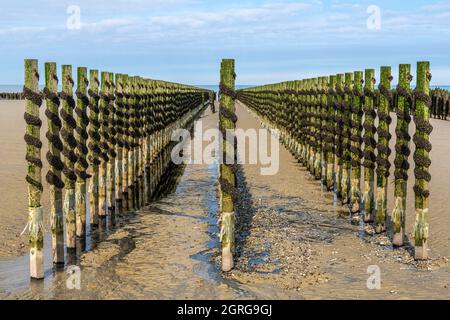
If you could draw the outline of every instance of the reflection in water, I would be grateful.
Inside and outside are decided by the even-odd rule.
[[[28,289],[32,295],[43,294],[52,284],[61,282],[66,276],[65,272],[69,266],[80,265],[80,259],[84,253],[97,249],[101,243],[105,241],[111,234],[118,230],[121,226],[126,224],[131,212],[125,212],[115,217],[107,216],[99,219],[98,227],[87,224],[86,229],[86,239],[77,239],[75,249],[65,249],[65,261],[64,265],[53,265],[52,260],[52,250],[51,235],[48,231],[44,237],[44,259],[45,277],[44,281],[40,280],[34,280],[29,278],[29,259],[28,255],[21,256],[16,258],[0,261],[0,293],[6,293]],[[171,163],[160,184],[154,197],[155,199],[159,199],[175,191],[185,168],[184,165],[175,165]],[[90,215],[89,206],[87,206],[86,221],[90,221]],[[170,145],[160,156],[165,152],[170,154],[171,149],[174,145]],[[130,246],[126,246],[122,252],[127,252]],[[87,195],[86,203],[89,204],[89,195]]]

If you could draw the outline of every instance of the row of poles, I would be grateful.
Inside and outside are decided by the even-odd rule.
[[[378,90],[375,89],[376,82],[374,69],[303,80],[286,82],[239,90],[236,97],[258,115],[265,126],[279,130],[281,140],[293,154],[325,188],[334,192],[343,204],[348,205],[353,222],[357,223],[362,218],[365,223],[373,223],[376,234],[386,232],[388,194],[387,189],[391,164],[389,157],[392,152],[388,144],[393,136],[390,132],[392,120],[389,112],[395,107],[397,118],[396,127],[394,197],[395,204],[391,216],[393,228],[392,245],[403,246],[405,239],[405,219],[410,147],[411,139],[416,146],[413,156],[414,166],[415,217],[414,232],[415,259],[422,260],[428,257],[427,243],[429,238],[429,226],[427,220],[429,207],[430,157],[431,145],[428,139],[433,127],[429,123],[431,102],[429,85],[431,78],[429,62],[417,62],[416,88],[411,90],[412,77],[410,64],[400,64],[399,69],[399,81],[394,93],[391,87],[392,80],[391,67],[381,67]],[[409,125],[413,118],[415,125],[415,132],[410,132]]]
[[[59,79],[56,63],[45,63],[45,88],[40,92],[39,87],[38,60],[26,59],[25,64],[25,82],[23,94],[25,99],[26,147],[28,198],[29,215],[27,229],[29,233],[30,257],[30,272],[32,278],[40,279],[44,278],[43,255],[44,238],[43,213],[41,198],[44,187],[42,182],[41,133],[42,122],[39,109],[45,100],[46,104],[45,116],[48,120],[48,130],[45,135],[48,146],[46,158],[50,168],[45,177],[50,190],[50,215],[54,265],[64,264],[65,246],[68,252],[76,249],[77,243],[83,245],[86,238],[86,211],[89,204],[90,218],[89,223],[94,227],[104,223],[106,218],[113,223],[117,214],[139,209],[150,202],[163,175],[170,163],[171,139],[172,131],[185,126],[193,120],[209,101],[212,92],[185,85],[121,74],[92,70],[82,67],[77,67],[76,89],[74,93],[75,81],[72,77],[72,65],[64,65]],[[59,83],[63,90],[58,92]],[[90,204],[85,203],[88,195]],[[64,228],[66,241],[64,245]]]

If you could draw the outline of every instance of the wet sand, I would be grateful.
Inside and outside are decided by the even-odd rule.
[[[27,207],[27,185],[25,180],[26,172],[25,150],[26,146],[23,137],[25,133],[25,122],[23,116],[25,110],[24,101],[0,100],[0,193],[3,197],[0,215],[0,258],[13,257],[27,253],[28,249],[27,245],[28,241],[26,235],[22,236],[20,234],[26,225],[28,216]],[[45,108],[45,104],[40,108],[40,113],[43,124],[41,131],[41,140],[45,140],[45,133],[47,130],[47,122],[44,114]],[[44,212],[49,213],[49,195],[48,186],[44,185],[44,192],[42,202],[44,208]],[[44,214],[45,226],[49,231],[49,214]],[[45,154],[47,150],[45,142],[42,151],[42,159],[45,159]],[[44,165],[43,171],[43,178],[48,169],[46,161],[43,161]]]
[[[238,214],[244,222],[238,244],[239,255],[236,268],[229,277],[244,283],[276,283],[281,287],[298,292],[301,297],[309,299],[336,298],[367,299],[450,299],[450,265],[448,257],[448,233],[450,229],[444,207],[434,210],[440,215],[429,221],[432,229],[434,259],[423,263],[415,263],[410,253],[405,249],[393,250],[388,237],[383,235],[373,237],[364,235],[362,226],[351,226],[348,216],[348,209],[333,203],[333,193],[323,192],[320,185],[295,159],[285,148],[280,147],[280,170],[275,176],[261,176],[259,170],[261,165],[243,165],[238,177],[240,190],[244,195]],[[238,105],[237,111],[238,119],[237,127],[244,129],[261,127],[259,120],[245,110],[242,105]],[[380,290],[368,290],[366,283],[369,276],[366,269],[373,264],[381,269],[382,286]],[[445,201],[445,196],[435,191],[432,201]],[[447,146],[435,143],[434,152],[445,152]],[[435,126],[435,134],[439,134],[442,122]],[[449,127],[450,123],[443,123]]]
[[[228,275],[220,271],[218,231],[217,165],[186,165],[175,192],[136,213],[125,213],[119,220],[117,228],[96,236],[99,241],[75,262],[81,267],[81,290],[68,290],[66,286],[67,273],[52,269],[48,248],[46,258],[46,281],[30,282],[28,276],[28,256],[21,256],[20,242],[26,243],[26,237],[17,237],[26,222],[26,185],[24,181],[23,105],[20,101],[6,103],[14,112],[5,110],[5,103],[0,103],[2,128],[7,128],[2,143],[10,152],[1,151],[2,166],[16,169],[16,178],[10,177],[10,170],[1,171],[3,177],[14,189],[2,185],[2,193],[16,196],[15,201],[7,200],[8,211],[0,210],[0,240],[15,245],[11,251],[0,251],[0,298],[17,299],[257,299],[265,298],[284,299],[355,298],[380,299],[450,298],[450,268],[448,258],[448,216],[445,212],[446,186],[450,187],[450,181],[446,181],[444,171],[435,173],[433,167],[438,162],[445,168],[443,156],[450,154],[450,145],[435,137],[450,131],[450,122],[434,121],[432,164],[433,175],[431,203],[435,202],[430,211],[431,247],[434,260],[420,265],[414,264],[408,250],[391,250],[387,236],[364,237],[360,227],[351,225],[347,218],[345,208],[333,205],[333,194],[321,191],[320,187],[284,148],[280,146],[280,172],[274,176],[260,176],[259,165],[242,165],[238,175],[238,187],[241,195],[237,215],[238,229],[236,269]],[[382,290],[368,290],[366,286],[368,265],[377,265],[381,268]],[[237,112],[239,119],[237,126],[243,128],[260,128],[259,122],[238,104]],[[218,113],[212,115],[208,109],[202,117],[203,131],[216,126]],[[408,229],[413,219],[411,204],[408,210]],[[436,191],[436,182],[442,183]],[[51,247],[47,237],[46,248]],[[7,226],[11,232],[3,232]]]

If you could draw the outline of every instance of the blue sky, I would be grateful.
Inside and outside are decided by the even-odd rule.
[[[415,63],[420,60],[431,60],[433,84],[450,84],[450,1],[376,1],[326,0],[322,1],[246,0],[208,1],[194,0],[71,0],[10,1],[0,0],[1,15],[0,24],[0,84],[22,84],[24,58],[38,58],[41,64],[48,61],[109,71],[192,84],[214,84],[218,82],[220,59],[236,58],[237,84],[260,84],[332,74],[369,68],[379,69],[380,65],[392,65],[395,75],[399,63]],[[381,11],[381,29],[377,31],[367,29],[368,5],[378,5]],[[65,26],[68,18],[67,7],[77,4],[81,10],[81,29],[71,30]]]

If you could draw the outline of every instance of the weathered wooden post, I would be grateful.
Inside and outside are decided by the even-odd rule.
[[[150,80],[144,80],[143,85],[144,83],[145,108],[144,112],[145,114],[145,204],[149,204],[151,201],[151,154],[152,132],[151,109],[151,93]]]
[[[365,82],[364,93],[365,97],[364,110],[364,138],[363,136],[364,144],[364,153],[363,151],[364,159],[364,188],[362,201],[364,212],[364,222],[368,223],[374,221],[375,203],[375,171],[375,161],[376,159],[374,151],[376,146],[376,142],[374,138],[376,131],[374,123],[376,115],[374,108],[374,101],[375,95],[374,91],[375,79],[375,69],[365,69]]]
[[[31,278],[40,279],[44,278],[43,249],[43,238],[44,234],[43,219],[43,210],[41,204],[41,197],[43,189],[42,183],[41,172],[42,167],[41,154],[42,143],[40,140],[40,130],[42,123],[39,117],[39,108],[42,104],[42,96],[39,91],[38,83],[39,79],[38,68],[38,60],[26,59],[24,62],[25,76],[24,95],[26,100],[25,105],[25,112],[26,132],[24,138],[26,142],[27,175],[26,180],[28,184],[28,224],[30,255],[30,274]]]
[[[416,215],[414,227],[415,260],[424,260],[428,258],[428,250],[429,228],[427,218],[429,207],[429,197],[430,193],[428,189],[431,176],[429,172],[429,168],[431,164],[429,153],[432,147],[429,141],[429,136],[433,128],[429,122],[429,110],[431,102],[429,95],[429,86],[431,78],[430,67],[430,62],[418,62],[417,67],[417,84],[415,92],[416,104],[414,121],[416,126],[416,133],[413,138],[416,148],[414,153],[415,171],[415,183],[414,187],[415,197],[415,207]]]
[[[48,129],[46,136],[48,140],[49,148],[46,157],[51,169],[47,172],[46,179],[50,186],[50,209],[52,236],[53,260],[53,264],[64,264],[64,227],[62,197],[62,189],[65,185],[61,179],[61,172],[65,166],[61,160],[61,152],[64,148],[60,138],[61,122],[59,115],[59,109],[60,101],[58,95],[58,87],[57,68],[56,63],[45,63],[45,82],[44,95],[46,99],[46,109],[45,113],[48,119]]]
[[[378,140],[377,147],[377,156],[376,160],[377,164],[377,184],[376,207],[376,221],[375,233],[381,233],[387,230],[385,224],[387,216],[387,182],[389,175],[390,164],[389,157],[391,151],[389,147],[389,143],[391,136],[389,132],[389,126],[391,122],[391,118],[389,114],[392,101],[391,83],[392,79],[390,67],[381,67],[381,76],[379,89],[380,91],[380,100],[378,108],[378,117],[379,121],[377,129]]]
[[[410,90],[410,83],[412,79],[411,73],[411,66],[408,64],[401,64],[399,67],[399,82],[397,88],[398,100],[396,114],[397,114],[396,135],[396,144],[395,148],[396,152],[395,163],[395,188],[394,192],[395,202],[395,206],[392,213],[393,231],[393,238],[392,243],[396,246],[402,246],[405,235],[405,218],[408,174],[408,170],[410,166],[408,160],[410,153],[409,143],[411,139],[409,132],[409,124],[411,120],[410,112],[411,110],[412,96]]]
[[[87,108],[89,104],[89,99],[87,96],[87,88],[89,83],[87,79],[87,69],[83,67],[79,67],[77,71],[77,88],[76,92],[77,98],[77,102],[75,112],[77,116],[77,126],[76,131],[77,149],[76,154],[78,159],[75,168],[75,172],[77,176],[77,180],[75,186],[76,197],[75,201],[76,215],[76,235],[81,239],[85,240],[86,226],[86,180],[91,177],[87,172],[89,165],[86,159],[88,152],[86,145],[88,134],[86,130],[89,120],[87,116]]]
[[[231,270],[234,265],[233,258],[233,254],[235,243],[235,226],[234,205],[233,200],[236,194],[235,186],[234,161],[234,136],[232,141],[228,141],[225,135],[223,137],[223,162],[220,166],[221,208],[221,226],[220,239],[222,247],[222,270],[226,272]],[[231,59],[224,59],[221,64],[220,77],[220,128],[223,134],[234,131],[236,120],[234,100],[235,73],[234,69],[236,63]]]
[[[136,146],[135,137],[135,127],[134,96],[134,92],[133,77],[127,77],[126,89],[128,97],[127,102],[127,106],[129,129],[129,134],[128,136],[130,148],[128,155],[128,175],[129,187],[128,200],[130,209],[136,209],[136,197],[135,193],[136,191],[135,178],[136,174],[135,167],[135,150]]]
[[[124,122],[125,132],[124,142],[125,146],[125,152],[123,156],[123,194],[125,205],[128,211],[133,208],[132,175],[132,167],[131,158],[133,145],[132,142],[132,131],[133,133],[132,125],[130,119],[131,115],[130,106],[130,90],[129,79],[128,75],[123,75],[123,90],[124,94],[123,105]]]
[[[107,215],[108,210],[107,205],[107,195],[106,191],[107,185],[107,164],[109,161],[109,148],[108,141],[109,137],[108,130],[108,118],[109,114],[108,105],[109,97],[108,93],[107,84],[109,77],[108,72],[101,72],[101,83],[100,94],[101,98],[99,106],[100,110],[99,120],[100,124],[100,134],[101,138],[100,142],[101,154],[102,160],[99,169],[99,218],[101,219],[105,219]],[[101,221],[102,223],[105,221]]]
[[[145,128],[145,99],[144,92],[142,84],[142,78],[137,77],[137,90],[138,104],[137,104],[139,135],[139,146],[140,144],[139,153],[139,199],[139,206],[142,207],[145,205],[145,171]]]
[[[107,101],[108,117],[108,129],[107,129],[109,137],[108,141],[109,149],[109,160],[107,164],[107,187],[108,207],[108,211],[109,217],[114,224],[116,212],[115,187],[115,178],[116,159],[117,155],[115,150],[117,142],[116,138],[117,130],[116,131],[115,111],[114,80],[114,73],[107,73],[107,84],[106,88],[108,97]]]
[[[115,194],[117,206],[117,213],[120,214],[123,210],[123,189],[124,181],[123,177],[124,167],[124,162],[125,144],[125,121],[123,109],[124,105],[123,78],[123,74],[115,74],[116,98],[116,102],[115,111],[116,117],[117,143],[116,151],[117,155],[116,166],[116,177]]]
[[[351,180],[350,203],[351,214],[356,214],[360,212],[361,194],[360,186],[361,178],[361,159],[363,155],[361,150],[362,136],[361,138],[362,130],[362,117],[363,113],[362,109],[362,105],[364,97],[363,90],[363,72],[357,70],[354,74],[353,99],[351,111],[351,145],[350,149],[351,153]]]
[[[321,139],[321,178],[322,186],[325,188],[327,184],[327,179],[328,159],[327,159],[329,136],[328,128],[329,130],[328,123],[328,117],[327,88],[328,84],[327,77],[321,77],[320,80],[319,92],[320,96],[320,109],[321,133],[320,131]]]
[[[335,104],[336,108],[336,146],[335,169],[336,181],[335,192],[338,199],[342,199],[342,193],[343,185],[342,187],[343,169],[343,154],[344,148],[343,140],[345,131],[344,130],[343,112],[342,107],[343,103],[344,91],[343,87],[344,83],[344,74],[337,74],[336,79],[336,84],[335,88],[336,92]]]
[[[335,144],[336,136],[336,128],[335,113],[336,109],[334,103],[335,105],[335,92],[336,76],[333,75],[329,77],[328,98],[327,96],[328,106],[328,128],[327,151],[327,181],[326,185],[328,190],[333,190],[335,185],[336,180],[335,161],[335,156],[336,148]]]
[[[124,160],[124,181],[124,190],[123,194],[126,201],[126,207],[128,211],[134,209],[134,204],[133,181],[134,155],[133,151],[134,147],[133,129],[132,115],[133,117],[131,102],[132,102],[131,95],[131,80],[129,76],[125,74],[124,79],[124,109],[126,132],[125,147],[126,145],[126,153],[124,156],[126,163]]]
[[[320,78],[313,78],[313,88],[312,92],[313,94],[313,100],[312,104],[314,117],[312,127],[313,125],[313,175],[316,180],[320,180],[322,172],[321,173],[322,168],[321,161],[322,161],[321,154],[322,150],[321,145],[321,132],[322,128],[321,123],[321,115],[320,84]]]
[[[73,98],[73,88],[74,82],[72,78],[72,65],[62,65],[62,91],[60,95],[62,102],[61,116],[63,120],[63,125],[61,133],[64,143],[63,153],[65,166],[63,172],[65,176],[64,185],[65,183],[65,192],[63,205],[63,209],[66,225],[66,248],[71,251],[75,249],[76,245],[76,212],[75,203],[76,199],[75,190],[75,185],[77,177],[74,171],[77,158],[75,151],[77,144],[74,134],[74,130],[76,127],[76,122],[73,116],[73,111],[75,107],[75,101]]]
[[[344,88],[344,98],[342,101],[342,113],[343,129],[342,150],[343,148],[342,157],[342,180],[341,184],[342,188],[342,204],[348,204],[350,199],[350,185],[351,163],[351,154],[350,150],[351,144],[351,128],[350,124],[351,118],[351,112],[353,92],[353,73],[345,73]]]
[[[100,146],[100,142],[101,138],[99,133],[100,129],[99,114],[99,101],[100,97],[98,93],[99,82],[98,77],[98,70],[90,70],[90,87],[88,91],[90,98],[90,102],[89,106],[90,110],[89,117],[90,124],[89,129],[89,135],[90,139],[88,144],[89,150],[89,160],[91,167],[92,178],[90,180],[89,189],[90,211],[90,223],[93,227],[98,225],[99,211],[99,166],[101,162],[99,159],[102,153]]]

